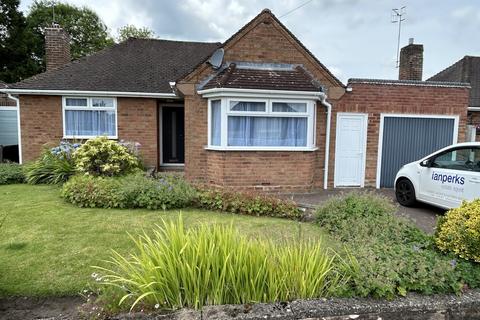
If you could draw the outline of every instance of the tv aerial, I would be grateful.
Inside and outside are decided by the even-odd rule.
[[[391,22],[394,23],[398,23],[398,28],[397,49],[397,53],[396,68],[399,68],[400,63],[399,58],[400,50],[401,30],[402,22],[406,20],[405,16],[406,14],[406,6],[402,6],[404,7],[392,9],[391,16]]]

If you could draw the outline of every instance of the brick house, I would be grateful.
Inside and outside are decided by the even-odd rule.
[[[351,79],[345,86],[268,10],[263,11],[223,43],[209,43],[132,39],[77,61],[69,62],[68,38],[59,27],[46,29],[46,59],[53,59],[46,72],[10,86],[2,91],[19,97],[21,149],[22,162],[35,160],[45,143],[56,143],[61,139],[81,139],[101,135],[112,138],[139,142],[145,163],[161,170],[182,168],[187,179],[215,186],[266,191],[304,190],[333,187],[392,187],[392,175],[401,165],[464,138],[467,116],[469,84],[453,82],[421,82],[423,46],[411,44],[402,50],[401,80]]]
[[[465,56],[454,64],[441,71],[427,80],[428,81],[452,81],[468,83],[471,85],[468,112],[468,124],[471,126],[472,132],[475,136],[469,138],[472,140],[480,141],[480,57],[476,56]]]

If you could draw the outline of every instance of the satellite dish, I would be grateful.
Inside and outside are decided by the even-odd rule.
[[[212,54],[208,61],[208,63],[210,63],[214,69],[217,69],[221,67],[223,62],[224,53],[224,49],[223,48],[219,48]]]

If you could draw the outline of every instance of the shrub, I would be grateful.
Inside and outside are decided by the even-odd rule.
[[[462,258],[472,260],[476,262],[480,262],[480,198],[470,202],[465,202],[458,208],[450,210],[446,213],[445,217],[439,220],[435,240],[436,244],[441,251],[453,253]]]
[[[358,262],[359,269],[345,286],[339,289],[338,294],[346,296],[370,296],[392,298],[397,295],[404,295],[410,291],[426,294],[454,292],[459,293],[465,286],[476,287],[480,285],[480,268],[475,268],[465,261],[456,260],[451,256],[446,256],[435,250],[432,237],[427,235],[413,225],[410,221],[394,216],[396,209],[388,199],[369,193],[352,193],[337,197],[333,197],[316,211],[316,222],[331,233],[332,237],[342,241],[350,250]]]
[[[163,222],[162,226],[153,229],[153,237],[146,234],[137,238],[132,237],[137,251],[127,256],[123,256],[114,251],[107,268],[97,267],[102,274],[96,277],[108,288],[113,287],[123,293],[119,303],[128,303],[132,310],[139,302],[143,307],[152,308],[156,305],[163,309],[175,309],[184,307],[199,308],[208,304],[235,304],[259,302],[285,301],[300,298],[315,298],[328,296],[347,275],[348,267],[332,252],[324,247],[322,241],[312,242],[307,241],[275,245],[269,241],[249,240],[239,234],[232,226],[206,225],[186,230],[181,218],[176,222]]]
[[[25,177],[23,171],[23,169],[21,165],[14,163],[0,163],[0,185],[7,184],[22,183],[25,181]]]
[[[233,213],[260,216],[267,216],[289,218],[297,219],[302,217],[302,212],[293,201],[279,199],[275,197],[263,194],[255,193],[246,193],[221,190],[206,189],[198,191],[198,197],[196,203],[198,207],[210,210],[216,210],[229,212]]]
[[[140,166],[138,158],[125,146],[115,141],[110,140],[106,137],[97,137],[99,138],[89,139],[75,151],[74,156],[77,172],[99,176],[116,176],[132,172],[132,171]]]
[[[80,207],[115,208],[125,208],[125,202],[123,196],[119,191],[122,186],[122,182],[119,178],[101,177],[97,177],[86,175],[78,175],[73,177],[63,185],[62,193],[62,197],[71,203]]]
[[[80,175],[74,177],[64,185],[62,195],[67,201],[78,206],[83,207],[116,208],[134,208],[163,209],[180,208],[188,206],[192,201],[195,195],[194,189],[182,178],[173,176],[162,176],[157,179],[149,178],[140,173],[119,177],[98,177],[86,175]]]
[[[38,160],[30,164],[26,165],[25,169],[26,181],[31,184],[56,184],[66,182],[76,171],[74,161],[72,155],[79,146],[79,144],[74,144],[64,141],[62,141],[59,146],[49,149],[45,149]]]

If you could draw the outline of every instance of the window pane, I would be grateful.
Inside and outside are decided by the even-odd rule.
[[[98,136],[103,135],[112,136],[116,136],[115,117],[115,111],[103,111],[65,110],[65,132],[67,136]]]
[[[66,106],[79,107],[87,107],[87,99],[85,98],[66,98]]]
[[[95,107],[105,107],[112,108],[114,107],[113,100],[114,99],[108,98],[93,98],[92,101],[92,106]]]
[[[435,158],[432,166],[437,168],[441,168],[454,170],[467,171],[478,171],[478,164],[475,160],[475,149],[466,148],[464,149],[459,149],[446,153]]]
[[[230,104],[230,110],[233,111],[240,111],[261,112],[265,112],[266,110],[266,104],[263,102],[252,102],[242,101],[231,101]]]
[[[228,116],[228,146],[307,146],[307,117],[290,118],[286,117],[260,117]]]
[[[221,142],[221,101],[219,100],[215,100],[211,102],[211,144],[215,146],[220,146]]]
[[[272,104],[272,111],[275,112],[295,112],[306,113],[307,111],[307,107],[306,103],[289,103],[285,102],[279,103],[280,102],[275,102],[273,103]]]

